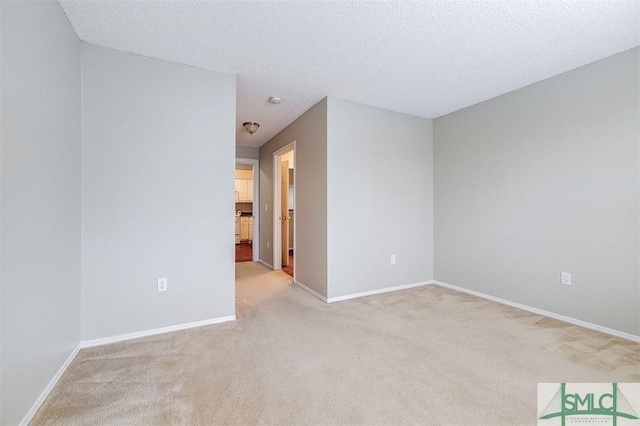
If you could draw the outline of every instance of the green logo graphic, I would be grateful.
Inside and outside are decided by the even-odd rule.
[[[566,383],[561,383],[558,390],[540,415],[538,419],[543,420],[560,417],[562,422],[562,426],[565,426],[566,418],[572,416],[608,416],[612,417],[613,425],[616,426],[618,417],[635,420],[639,419],[628,400],[620,390],[617,383],[612,383],[612,388],[611,393],[602,393],[598,394],[586,392],[584,393],[566,393]]]

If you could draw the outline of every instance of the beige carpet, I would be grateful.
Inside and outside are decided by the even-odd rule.
[[[34,419],[32,424],[203,424],[463,424],[536,424],[536,383],[541,382],[640,382],[640,345],[436,286],[428,286],[326,305],[292,284],[285,273],[270,271],[257,263],[237,263],[237,321],[151,337],[81,351]]]

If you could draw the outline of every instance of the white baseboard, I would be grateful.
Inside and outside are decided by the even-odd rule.
[[[235,314],[232,316],[224,317],[182,324],[161,328],[126,334],[104,338],[85,341],[81,341],[68,357],[37,399],[20,423],[20,426],[27,426],[31,421],[61,377],[74,359],[80,350],[80,349],[124,341],[138,338],[148,336],[213,324],[236,320]]]
[[[432,284],[435,282],[431,280],[429,281],[425,281],[409,284],[391,287],[375,290],[365,292],[357,293],[341,296],[329,298],[327,299],[327,303],[331,303],[340,301],[372,295],[389,292],[407,289]]]
[[[187,323],[177,325],[131,333],[96,339],[88,340],[80,342],[80,347],[85,348],[104,345],[149,336],[187,329],[208,325],[221,323],[236,320],[236,315],[211,319]]]
[[[324,302],[327,302],[327,298],[326,298],[318,293],[312,289],[303,284],[298,281],[294,280],[293,282],[298,286]]]
[[[81,345],[79,343],[65,361],[47,385],[43,391],[23,418],[20,423],[20,426],[25,426],[29,424],[48,396],[73,360],[81,349]]]
[[[275,270],[275,268],[270,264],[266,262],[261,259],[259,259],[258,262],[262,264],[272,270]]]
[[[632,334],[612,329],[570,317],[521,304],[485,294],[439,281],[434,281],[435,284],[444,287],[469,294],[530,312],[552,318],[569,323],[615,336],[624,339],[640,343],[640,337]]]

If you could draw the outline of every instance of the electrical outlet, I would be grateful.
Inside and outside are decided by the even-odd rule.
[[[268,240],[266,243],[267,248],[270,248],[270,243]]]
[[[162,292],[167,291],[167,278],[162,278],[158,279],[158,292]]]
[[[395,255],[391,255],[390,259],[390,263],[392,264],[396,264],[396,257]]]
[[[561,284],[570,286],[571,284],[571,274],[567,272],[562,272],[561,275]]]
[[[265,211],[268,211],[268,204],[265,204]]]

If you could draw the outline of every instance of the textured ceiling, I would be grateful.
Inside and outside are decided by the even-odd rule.
[[[640,0],[563,1],[552,0],[436,1],[195,1],[59,0],[79,37],[88,43],[237,75],[237,145],[259,147],[317,102],[327,95],[423,117],[434,118],[628,49],[640,45]],[[258,121],[262,126],[252,137],[241,127],[243,121]],[[268,104],[268,98],[274,95],[284,98],[281,105]]]

